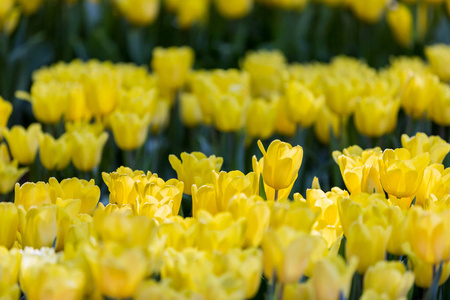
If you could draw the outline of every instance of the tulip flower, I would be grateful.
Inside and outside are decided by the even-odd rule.
[[[209,0],[186,0],[184,1],[179,1],[177,5],[177,22],[178,26],[182,29],[190,28],[195,24],[200,23],[200,25],[205,22],[208,16]]]
[[[387,243],[391,233],[391,227],[385,228],[379,225],[365,225],[360,220],[351,225],[348,233],[346,233],[347,240],[346,247],[346,258],[355,257],[359,259],[357,270],[359,274],[364,274],[371,265],[373,265],[379,261],[384,260],[386,252]]]
[[[321,143],[326,144],[330,144],[331,135],[330,137],[331,131],[334,137],[340,137],[341,133],[340,125],[341,121],[338,115],[334,114],[327,106],[323,106],[322,110],[319,110],[318,115],[316,121],[314,125],[314,131],[316,136]]]
[[[35,159],[36,153],[38,149],[39,143],[39,137],[42,132],[41,129],[41,125],[37,123],[33,123],[26,129],[21,126],[17,125],[13,126],[10,130],[6,129],[2,131],[7,141],[13,158],[17,160],[20,164],[25,165],[29,165],[33,163]]]
[[[381,17],[383,13],[387,6],[387,0],[369,0],[363,3],[363,2],[356,0],[350,0],[349,5],[357,17],[362,20],[368,23],[376,23]]]
[[[215,127],[220,131],[225,132],[231,132],[238,131],[244,124],[245,111],[245,107],[240,102],[238,98],[234,96],[230,95],[225,95],[220,97],[214,102],[212,115]]]
[[[414,281],[414,275],[412,271],[407,271],[404,264],[402,262],[394,261],[387,262],[385,261],[381,261],[370,267],[365,274],[363,286],[364,286],[364,292],[373,291],[381,297],[387,296],[390,299],[399,299],[406,298],[410,289],[412,288]]]
[[[277,283],[282,283],[286,284],[298,282],[301,278],[309,263],[309,257],[313,249],[313,242],[312,237],[307,234],[295,230],[286,226],[283,226],[276,230],[270,229],[266,232],[262,241],[262,246],[264,258],[264,274],[268,279],[273,280],[276,278]]]
[[[103,116],[112,112],[117,104],[119,92],[118,93],[119,83],[117,74],[111,70],[105,65],[100,65],[99,67],[93,68],[89,74],[84,76],[81,81],[82,82],[87,106],[90,112],[95,116]]]
[[[27,182],[22,185],[16,182],[15,189],[15,197],[14,202],[17,207],[22,206],[25,210],[29,210],[31,207],[35,207],[39,208],[45,204],[53,204],[51,190],[48,184],[43,182],[34,183],[30,182]]]
[[[150,123],[150,116],[148,114],[141,118],[135,113],[125,113],[118,111],[116,111],[109,116],[109,120],[113,133],[115,142],[120,149],[125,150],[134,150],[142,146],[146,140]]]
[[[279,140],[274,140],[269,146],[266,152],[262,143],[258,140],[258,145],[264,157],[264,163],[262,175],[265,183],[276,191],[289,187],[296,178],[302,162],[303,156],[303,148],[299,146],[292,147],[290,144],[282,142]],[[275,200],[277,200],[277,195],[275,195]]]
[[[9,102],[5,100],[0,96],[0,127],[6,127],[10,116],[12,112],[13,108],[12,104]],[[1,16],[1,12],[0,15]]]
[[[4,246],[8,249],[12,248],[16,239],[16,235],[19,228],[19,218],[17,209],[14,204],[10,203],[5,203],[1,202],[0,205],[0,246]]]
[[[169,161],[172,167],[177,173],[177,178],[184,183],[184,193],[190,195],[191,193],[191,187],[194,183],[200,187],[203,185],[213,183],[213,176],[212,171],[219,172],[223,162],[223,158],[213,155],[208,157],[200,152],[196,152],[188,153],[184,152],[180,154],[181,160],[174,155],[169,155]]]
[[[17,182],[28,170],[28,168],[18,168],[18,163],[15,159],[14,161],[6,163],[0,163],[0,194],[6,194],[11,192]]]
[[[439,84],[439,80],[436,76],[429,74],[422,75],[413,75],[406,84],[403,91],[401,95],[401,103],[405,113],[415,119],[419,119],[423,118],[424,114],[429,110],[431,104],[438,95]]]
[[[90,171],[99,165],[102,155],[103,148],[108,138],[108,133],[104,132],[97,137],[93,132],[85,131],[86,132],[79,131],[75,131],[70,133],[70,137],[72,144],[71,160],[76,168],[81,171]]]
[[[215,4],[218,11],[222,16],[228,19],[236,19],[241,18],[248,14],[251,10],[253,7],[253,0],[235,0],[229,1],[219,0],[215,0]]]
[[[42,164],[46,169],[51,170],[63,170],[69,165],[71,156],[71,145],[67,135],[63,134],[59,139],[54,139],[49,133],[45,133],[40,136],[39,145],[39,154],[40,160]]]
[[[402,3],[398,3],[397,5],[389,9],[387,13],[387,20],[390,27],[395,38],[400,45],[404,47],[409,47],[412,41],[413,23],[413,19],[412,14],[408,7]]]
[[[57,207],[54,205],[44,205],[40,208],[32,207],[26,212],[23,207],[19,207],[20,232],[22,237],[22,242],[23,246],[29,246],[38,249],[45,247],[50,247],[52,246],[57,235]]]
[[[425,53],[427,57],[430,64],[432,70],[441,80],[445,82],[450,80],[450,72],[448,68],[450,61],[450,46],[442,44],[434,44],[436,45],[429,46],[425,48]]]
[[[380,177],[383,188],[388,194],[393,195],[399,198],[404,198],[414,196],[420,186],[423,177],[424,171],[429,162],[429,153],[420,154],[412,158],[409,151],[403,148],[393,150],[389,149],[385,150],[381,158],[379,158],[379,163]]]
[[[202,108],[199,100],[197,96],[193,94],[185,93],[180,94],[180,117],[184,125],[188,127],[195,127],[201,124],[204,118]]]
[[[270,137],[274,133],[275,129],[275,125],[277,114],[277,109],[278,105],[276,99],[265,100],[263,99],[255,99],[251,101],[247,111],[246,122],[246,126],[245,126],[247,133],[250,137],[257,138],[266,139]]]
[[[446,156],[450,151],[450,144],[438,136],[432,136],[428,137],[425,133],[418,132],[415,136],[408,137],[405,133],[401,137],[402,147],[407,149],[411,154],[412,158],[423,153],[429,153],[430,157],[430,163],[437,164],[441,164]]]
[[[130,23],[140,26],[148,25],[154,22],[158,15],[159,11],[160,2],[157,0],[117,0],[116,3],[120,11]]]
[[[315,265],[311,280],[315,295],[315,299],[319,300],[336,299],[340,299],[339,296],[349,297],[352,279],[358,263],[358,259],[351,259],[347,265],[342,257],[338,256],[330,256],[319,261]]]
[[[191,188],[192,202],[192,214],[195,218],[200,210],[205,210],[212,215],[215,215],[218,211],[217,207],[216,192],[214,187],[210,185],[204,185],[198,188],[196,184],[193,184]]]
[[[450,126],[450,85],[442,83],[439,85],[437,94],[435,98],[431,103],[430,112],[430,116],[433,121],[437,124],[441,126]]]

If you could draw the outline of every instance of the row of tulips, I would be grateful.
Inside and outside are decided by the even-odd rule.
[[[450,125],[450,86],[446,83],[450,78],[450,73],[445,62],[450,60],[450,47],[441,44],[427,48],[429,64],[417,58],[394,58],[390,67],[378,71],[357,60],[345,57],[337,57],[329,64],[288,64],[280,52],[259,51],[250,53],[242,60],[242,69],[216,70],[191,70],[195,55],[190,48],[155,48],[151,64],[153,72],[131,64],[115,64],[97,61],[62,63],[36,71],[30,93],[17,92],[17,97],[27,100],[37,121],[26,128],[20,125],[6,127],[13,108],[9,102],[0,100],[0,125],[8,146],[2,144],[1,175],[5,180],[1,183],[0,193],[7,194],[26,171],[25,167],[29,167],[31,181],[45,180],[44,169],[54,173],[48,175],[65,177],[89,175],[80,172],[96,171],[98,181],[100,172],[116,169],[120,164],[131,166],[138,162],[144,167],[158,171],[156,165],[162,156],[154,151],[165,141],[174,152],[199,150],[199,145],[184,146],[179,134],[185,132],[191,141],[203,141],[200,150],[209,154],[216,153],[226,158],[225,170],[238,169],[244,171],[252,166],[250,161],[245,162],[245,149],[251,152],[256,148],[255,139],[272,139],[280,135],[302,145],[311,127],[319,143],[330,144],[334,149],[347,147],[351,143],[373,145],[379,139],[383,142],[399,139],[400,133],[407,132],[410,136],[419,130],[447,137],[446,126]],[[35,159],[39,148],[39,160]],[[316,151],[311,147],[306,151]]]
[[[171,155],[170,161],[179,176],[165,181],[155,174],[122,167],[113,172],[101,174],[109,190],[109,196],[101,200],[100,189],[94,182],[74,178],[16,185],[14,203],[0,203],[0,298],[18,300],[22,291],[28,299],[127,299],[260,299],[264,297],[275,299],[447,299],[450,291],[450,175],[441,162],[450,150],[450,145],[438,137],[419,134],[401,139],[404,148],[390,149],[350,147],[332,154],[339,165],[347,190],[336,187],[327,192],[322,190],[316,178],[304,196],[296,192],[291,200],[286,198],[298,176],[303,157],[303,148],[274,140],[267,149],[259,142],[262,158],[253,157],[253,171],[246,174],[236,170],[228,172],[220,171],[223,158],[196,153],[183,153],[180,158]]]

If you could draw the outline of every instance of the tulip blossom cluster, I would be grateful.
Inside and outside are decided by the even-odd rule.
[[[296,192],[292,201],[288,198],[302,163],[303,149],[278,140],[273,141],[266,150],[260,142],[262,158],[253,157],[253,171],[247,174],[237,171],[221,172],[222,158],[198,153],[182,153],[180,161],[175,155],[170,160],[179,177],[165,181],[156,174],[122,167],[113,172],[102,174],[109,191],[108,203],[100,202],[100,189],[94,182],[74,178],[57,181],[54,177],[47,182],[16,184],[14,203],[0,203],[0,265],[1,275],[0,296],[5,299],[19,299],[21,291],[29,299],[100,299],[104,297],[118,299],[251,299],[261,292],[277,299],[399,299],[405,299],[412,289],[430,292],[447,287],[450,274],[450,195],[448,169],[443,169],[442,160],[450,150],[450,145],[441,139],[419,133],[414,137],[402,136],[402,149],[364,149],[354,146],[332,154],[341,170],[347,190],[336,187],[327,192],[322,190],[316,178],[304,197]],[[192,205],[182,205],[192,193]],[[355,278],[362,278],[358,289]]]

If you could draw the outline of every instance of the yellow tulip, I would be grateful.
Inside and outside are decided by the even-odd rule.
[[[354,120],[356,128],[360,133],[370,137],[378,137],[391,132],[396,128],[398,112],[400,107],[400,102],[397,100],[393,100],[388,97],[363,97],[357,104],[354,115]]]
[[[15,198],[14,202],[17,207],[22,206],[25,210],[29,210],[31,207],[35,207],[40,208],[42,205],[54,203],[52,200],[52,192],[48,184],[43,182],[33,183],[27,182],[22,185],[16,182],[15,189]]]
[[[43,269],[51,265],[56,264],[58,259],[53,248],[44,247],[40,249],[34,249],[26,246],[22,252],[21,250],[22,258],[20,265],[19,280],[21,289],[26,295],[30,289],[30,291],[34,289],[35,281],[39,279],[37,274]]]
[[[393,7],[388,10],[386,18],[389,25],[397,42],[404,47],[410,47],[412,40],[413,20],[412,13],[406,5],[400,3]]]
[[[424,133],[418,132],[415,136],[409,137],[405,134],[402,135],[401,138],[402,147],[410,151],[412,158],[423,153],[429,153],[430,157],[430,163],[437,164],[441,164],[446,156],[450,151],[450,144],[438,136],[428,136]]]
[[[94,181],[92,178],[90,181],[82,180],[75,178],[70,178],[64,179],[60,182],[57,181],[57,179],[53,177],[49,179],[49,186],[54,189],[56,197],[63,199],[81,199],[81,205],[79,213],[92,215],[94,210],[98,203],[100,198],[100,188],[96,186]]]
[[[257,138],[266,139],[270,137],[274,133],[275,129],[275,124],[277,116],[278,115],[277,110],[278,104],[276,99],[272,99],[266,100],[261,98],[257,99],[253,99],[250,103],[247,113],[246,120],[246,125],[245,127],[248,135],[253,138]]]
[[[289,143],[282,142],[279,140],[274,140],[269,146],[266,152],[262,143],[258,140],[258,145],[264,157],[264,164],[262,173],[264,182],[269,186],[276,190],[281,190],[290,186],[297,177],[303,158],[303,148],[299,146],[292,147]],[[275,198],[277,198],[276,194]]]
[[[137,290],[136,294],[132,299],[141,300],[151,299],[156,300],[178,300],[185,299],[185,295],[184,291],[178,291],[174,289],[174,288],[170,286],[170,281],[162,280],[157,282],[153,280],[147,280],[140,284]],[[194,294],[193,292],[190,294]]]
[[[394,261],[387,262],[385,261],[381,261],[370,267],[365,274],[363,286],[364,286],[364,292],[372,290],[380,296],[386,296],[390,299],[403,299],[407,297],[409,291],[414,283],[414,275],[412,271],[407,271],[404,264],[402,262]]]
[[[28,168],[18,168],[18,163],[15,159],[14,161],[6,163],[0,163],[0,194],[6,194],[11,192],[17,182],[28,170]]]
[[[255,172],[251,172],[246,175],[239,171],[223,172],[217,173],[213,170],[213,176],[214,186],[216,193],[216,203],[218,211],[221,212],[227,210],[231,199],[237,195],[244,194],[249,197],[255,195],[259,195],[259,181]]]
[[[139,195],[137,201],[141,207],[147,203],[156,204],[158,208],[164,203],[168,203],[170,208],[170,214],[174,216],[178,215],[181,204],[183,193],[184,187],[184,183],[175,179],[170,179],[165,182],[160,178],[155,179],[157,180],[147,182],[147,183],[136,182],[135,185]]]
[[[381,149],[377,147],[377,148],[363,150],[358,146],[352,146],[343,150],[344,154],[338,151],[334,151],[332,154],[335,162],[339,165],[342,177],[347,188],[351,194],[357,194],[361,192],[368,193],[379,193],[383,192],[380,180],[378,164],[378,159],[381,155]]]
[[[253,7],[253,0],[235,0],[229,1],[219,0],[215,0],[215,4],[218,11],[222,16],[228,19],[236,19],[241,18],[248,14],[251,10]]]
[[[32,207],[26,212],[23,208],[19,206],[20,233],[22,237],[22,242],[23,246],[29,246],[38,249],[45,247],[50,247],[52,246],[57,235],[57,207],[54,205],[42,205],[40,208]]]
[[[385,150],[381,158],[379,158],[379,166],[381,183],[385,191],[389,194],[399,198],[405,198],[414,196],[420,186],[423,177],[424,171],[430,161],[428,153],[421,154],[411,158],[411,153],[406,149],[400,148],[395,150],[389,149]]]
[[[442,44],[435,44],[425,48],[425,53],[430,64],[432,70],[441,80],[445,82],[450,81],[450,70],[448,66],[450,62],[450,46]]]
[[[83,85],[79,82],[75,82],[67,85],[68,93],[68,98],[66,110],[64,114],[64,120],[74,122],[85,120],[90,120],[92,116],[90,111],[87,108],[86,99]]]
[[[355,15],[360,19],[368,23],[374,23],[378,21],[381,17],[388,3],[386,0],[369,0],[365,2],[362,2],[358,0],[349,0],[349,4]]]
[[[284,81],[287,76],[286,64],[286,60],[283,54],[279,51],[273,51],[262,50],[255,52],[251,52],[247,54],[243,62],[242,69],[250,74],[252,96],[269,98],[273,96],[281,93]]]
[[[40,160],[42,164],[46,169],[51,170],[63,170],[69,165],[70,161],[71,149],[71,145],[69,141],[68,137],[65,133],[57,140],[53,138],[50,134],[46,133],[40,136],[39,145],[39,154]]]
[[[353,113],[357,104],[358,100],[358,87],[348,78],[343,77],[341,78],[337,77],[329,77],[325,82],[325,98],[328,109],[335,114],[341,118],[347,117]],[[320,114],[317,118],[317,122],[323,122],[320,116],[324,114]]]
[[[157,17],[159,11],[160,1],[158,0],[117,0],[116,3],[120,11],[130,23],[140,26],[148,25],[154,22]]]
[[[165,101],[158,101],[155,110],[151,124],[151,132],[157,134],[161,132],[169,125],[170,117],[170,104],[168,101],[164,100]]]
[[[404,251],[402,247],[403,243],[407,242],[407,227],[409,215],[403,210],[397,206],[390,206],[389,208],[385,208],[384,213],[385,216],[392,229],[392,232],[389,238],[387,245],[387,251],[392,254],[400,256],[405,255]]]
[[[146,140],[149,127],[150,123],[150,116],[148,114],[141,118],[135,113],[125,113],[118,111],[116,111],[109,116],[109,119],[112,130],[113,131],[114,139],[118,147],[123,150],[134,150],[142,146]]]
[[[10,116],[12,112],[13,108],[12,104],[9,102],[5,100],[0,96],[0,127],[6,127]],[[0,15],[1,16],[1,12]]]
[[[5,0],[0,3],[0,20],[3,20],[7,15],[13,7],[15,2],[15,0]]]
[[[192,49],[188,47],[183,47],[175,48],[177,47],[165,48],[158,47],[153,50],[153,56],[151,64],[153,70],[157,75],[159,84],[163,89],[174,90],[183,87],[186,81],[189,72],[194,62],[194,53]]]
[[[178,2],[177,11],[177,24],[181,29],[185,29],[190,27],[197,23],[200,23],[200,25],[205,22],[208,16],[209,8],[209,0],[185,0]]]
[[[109,242],[96,248],[90,247],[85,247],[85,255],[91,268],[95,284],[102,294],[111,298],[128,298],[134,295],[139,285],[143,280],[147,274],[147,260],[142,249],[138,248],[127,248],[115,243]]]
[[[21,291],[18,285],[19,284],[14,284],[10,285],[5,283],[0,283],[0,298],[6,300],[19,300],[21,295]]]
[[[34,14],[39,8],[43,2],[43,0],[17,0],[25,14],[28,15]]]
[[[435,270],[436,266],[432,264],[425,263],[425,262],[420,260],[413,252],[408,252],[407,250],[408,256],[408,266],[413,270],[415,279],[415,285],[422,288],[430,288],[434,279]],[[450,262],[448,262],[443,264],[443,267],[441,276],[439,279],[439,285],[441,285],[447,281],[450,276]]]
[[[287,136],[291,137],[295,135],[297,128],[297,124],[290,119],[289,115],[289,111],[288,104],[284,97],[277,101],[278,105],[277,109],[276,110],[278,111],[276,119],[275,126],[276,132],[285,136]]]
[[[202,109],[199,98],[195,94],[185,93],[180,94],[180,117],[184,125],[188,127],[195,127],[199,125],[203,122],[204,118]]]
[[[325,144],[329,144],[331,136],[330,135],[330,131],[335,137],[339,138],[341,133],[340,132],[340,120],[339,116],[333,113],[327,106],[323,106],[323,107],[319,112],[316,121],[314,125],[314,131],[316,136],[321,143]]]
[[[198,249],[207,251],[211,251],[215,250],[220,252],[225,253],[234,248],[242,248],[245,241],[246,226],[247,221],[242,218],[238,220],[234,220],[233,216],[228,212],[220,212],[214,216],[212,216],[207,212],[203,210],[198,212],[197,217],[198,223],[197,227],[198,232],[196,241]]]
[[[242,105],[237,97],[230,95],[223,95],[218,98],[213,104],[212,118],[214,122],[215,127],[220,131],[225,132],[229,132],[238,131],[244,124],[244,120],[246,113],[246,108]]]
[[[425,170],[422,182],[416,194],[416,205],[425,206],[426,202],[433,197],[436,197],[437,199],[441,199],[445,198],[448,194],[448,187],[450,184],[450,167],[444,170],[444,166],[441,164],[435,164],[428,166]]]
[[[103,116],[112,112],[116,106],[118,99],[119,92],[118,90],[119,86],[118,77],[116,73],[105,65],[106,66],[98,66],[97,68],[93,68],[90,73],[85,75],[81,78],[87,106],[90,112],[95,116]]]
[[[33,300],[36,299],[47,299],[51,300],[62,299],[74,300],[83,299],[85,282],[85,274],[80,270],[67,267],[61,264],[48,264],[36,269],[30,274],[25,274],[22,276],[30,277],[26,279],[33,282],[28,288],[26,293],[27,299]]]
[[[286,284],[298,282],[301,278],[309,263],[309,257],[313,249],[313,241],[312,237],[305,233],[297,231],[287,226],[283,226],[276,230],[270,229],[265,233],[262,242],[262,246],[264,258],[264,275],[270,280],[274,280],[274,276],[276,276],[277,283],[282,283]]]
[[[450,232],[450,210],[445,210],[441,212],[425,211],[419,207],[413,207],[408,223],[407,232],[408,241],[412,250],[418,258],[425,263],[428,264],[439,265],[442,261],[447,262],[450,260],[450,241],[446,238]]]
[[[97,136],[93,132],[85,131],[74,131],[69,135],[72,144],[71,159],[76,169],[80,170],[85,172],[90,171],[99,165],[102,156],[103,148],[108,138],[108,133],[104,132]]]
[[[1,290],[6,286],[11,286],[17,283],[18,281],[19,272],[21,261],[22,256],[19,250],[16,249],[10,250],[0,245],[0,271],[1,269],[0,276],[0,299],[2,295]]]
[[[283,300],[298,300],[315,299],[314,288],[313,290],[312,282],[310,279],[308,282],[302,283],[289,284],[284,286]],[[321,0],[324,1],[326,0]]]
[[[306,87],[297,81],[289,81],[285,86],[285,98],[287,103],[288,109],[288,114],[291,120],[305,128],[310,127],[316,120],[318,112],[322,107],[324,103],[324,96],[315,97],[313,93]]]
[[[5,203],[1,202],[0,205],[0,246],[4,246],[8,249],[12,248],[16,239],[16,235],[19,228],[19,218],[17,209],[14,204],[10,203]]]
[[[315,299],[320,300],[339,299],[340,295],[344,296],[345,298],[349,297],[352,279],[358,263],[358,259],[350,259],[348,266],[341,256],[330,256],[319,261],[315,264],[312,276],[311,281],[315,293]]]
[[[450,126],[450,85],[442,83],[439,85],[437,94],[435,98],[431,103],[430,112],[430,116],[433,121],[437,124],[441,126]]]
[[[317,216],[308,206],[307,204],[302,201],[296,200],[292,202],[287,199],[281,199],[276,202],[270,202],[274,204],[273,205],[271,216],[271,227],[276,229],[281,227],[286,226],[293,228],[297,231],[301,231],[306,233],[310,232],[313,225],[316,222]]]
[[[223,158],[213,155],[208,157],[204,154],[200,152],[196,152],[188,153],[185,152],[181,153],[181,160],[174,155],[169,155],[169,161],[173,169],[176,171],[178,180],[184,182],[184,193],[190,195],[191,193],[191,186],[195,184],[200,187],[204,185],[213,183],[213,176],[212,171],[219,172],[223,162]]]
[[[439,80],[436,76],[428,74],[422,75],[413,75],[406,84],[403,91],[401,95],[401,103],[405,113],[415,119],[421,119],[428,110],[433,100],[437,97]]]
[[[192,202],[192,214],[195,218],[199,210],[205,210],[212,215],[215,215],[218,211],[217,207],[216,192],[214,187],[210,185],[204,185],[198,188],[197,189],[197,185],[193,184],[191,188]]]
[[[386,253],[386,248],[391,232],[391,227],[385,228],[379,225],[364,225],[361,221],[357,221],[350,226],[349,231],[346,235],[347,239],[346,248],[346,257],[350,258],[355,257],[359,259],[357,270],[359,274],[364,274],[371,265],[373,265],[379,261],[384,260]]]
[[[6,129],[2,131],[7,141],[12,155],[14,159],[18,160],[19,163],[25,165],[29,165],[33,163],[35,159],[36,153],[38,149],[39,143],[39,136],[42,132],[41,129],[41,125],[37,123],[33,123],[26,129],[19,125],[13,126],[10,130]]]

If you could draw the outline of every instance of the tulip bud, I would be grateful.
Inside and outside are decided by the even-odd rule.
[[[150,123],[150,116],[148,114],[141,118],[135,113],[125,113],[118,111],[116,111],[109,116],[109,119],[113,133],[115,142],[120,149],[125,150],[134,150],[142,146],[146,140],[149,127]]]
[[[6,129],[3,132],[6,139],[8,143],[13,158],[18,160],[20,164],[29,165],[33,163],[35,159],[36,154],[39,144],[39,137],[42,132],[41,129],[41,125],[37,123],[33,123],[26,129],[19,125],[13,126],[10,130]]]
[[[39,147],[39,154],[40,160],[43,166],[48,170],[63,170],[70,164],[71,145],[69,142],[68,135],[64,134],[57,140],[53,138],[50,134],[46,133],[40,136]]]
[[[437,97],[439,85],[438,87],[439,81],[436,76],[430,75],[425,75],[421,76],[417,75],[413,75],[407,83],[401,96],[401,103],[405,113],[415,119],[419,119],[423,118],[424,114],[428,111],[431,103]]]
[[[278,104],[276,99],[272,99],[267,101],[263,99],[255,99],[250,102],[247,113],[246,120],[246,130],[248,135],[253,138],[260,138],[265,140],[270,137],[274,133],[275,129],[275,125],[277,114],[277,110]]]
[[[407,6],[401,3],[400,3],[395,6],[390,8],[387,13],[387,21],[392,31],[394,36],[398,43],[404,47],[409,47],[412,41],[413,19],[411,12]]]
[[[81,171],[90,171],[100,164],[103,148],[108,138],[108,133],[104,132],[97,136],[92,132],[86,131],[75,131],[69,134],[72,144],[71,160],[76,168]]]
[[[201,105],[199,100],[196,95],[187,93],[182,93],[180,96],[180,117],[184,125],[188,127],[195,127],[201,124],[204,118]]]

